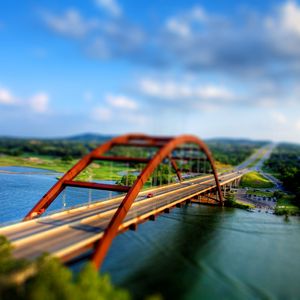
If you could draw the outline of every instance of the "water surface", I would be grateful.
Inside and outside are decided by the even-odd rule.
[[[292,217],[288,219],[264,213],[251,213],[243,210],[196,205],[190,205],[180,209],[176,208],[169,214],[160,215],[155,222],[148,222],[139,226],[136,232],[129,231],[119,236],[115,239],[101,271],[110,273],[113,282],[117,285],[129,289],[136,299],[141,299],[146,295],[157,293],[163,295],[165,299],[299,299],[300,291],[299,279],[300,269],[300,217]],[[56,181],[55,176],[39,174],[0,174],[0,200],[1,206],[0,219],[1,223],[22,218],[36,202]],[[66,194],[67,205],[78,204],[89,200],[93,201],[100,196],[107,196],[107,194],[90,195],[87,189]],[[60,198],[55,203],[52,209],[62,208],[64,199]]]

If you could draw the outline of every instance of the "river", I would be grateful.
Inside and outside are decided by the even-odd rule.
[[[169,214],[160,215],[155,222],[148,222],[139,226],[136,232],[129,231],[119,236],[115,239],[102,268],[102,272],[108,272],[116,285],[129,289],[136,299],[142,299],[144,295],[159,293],[166,299],[299,299],[300,291],[299,279],[300,269],[300,217],[294,217],[286,218],[264,213],[253,213],[237,209],[213,207],[200,205],[190,205],[180,209],[176,208]],[[0,173],[0,198],[1,208],[0,219],[1,223],[8,222],[22,218],[33,205],[48,189],[55,181],[56,176],[43,173],[18,174],[19,168],[15,174]],[[85,197],[93,201],[99,194],[95,195],[81,194],[75,202],[71,202],[72,195],[67,196],[67,203],[77,204]],[[58,199],[57,203],[53,206],[53,210],[59,209],[62,205],[62,201]]]

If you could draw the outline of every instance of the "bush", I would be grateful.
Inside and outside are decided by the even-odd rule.
[[[76,277],[70,270],[61,264],[59,260],[46,255],[31,264],[22,260],[13,259],[11,253],[12,248],[6,238],[0,236],[0,300],[17,300],[21,299],[32,300],[98,300],[127,300],[131,298],[127,291],[114,287],[111,283],[108,275],[99,275],[98,270],[95,269],[91,263],[86,264]],[[32,266],[34,264],[36,272],[29,277],[24,279],[22,286],[7,276],[18,271],[23,271],[24,268]]]
[[[121,185],[125,186],[129,186],[133,185],[137,178],[137,176],[130,174],[126,175],[123,175],[121,179],[122,180],[120,180],[115,183]]]

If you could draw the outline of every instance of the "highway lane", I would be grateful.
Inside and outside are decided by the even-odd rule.
[[[44,217],[39,218],[31,221],[23,222],[13,225],[1,228],[0,229],[0,234],[4,234],[12,241],[14,241],[21,237],[29,236],[47,230],[68,224],[72,222],[76,222],[82,220],[83,218],[93,216],[97,211],[98,213],[107,211],[118,207],[123,199],[125,194],[121,194],[120,196],[91,204],[87,206],[83,206],[65,211],[57,213]],[[208,175],[196,178],[180,183],[171,184],[169,185],[156,188],[148,189],[140,193],[135,201],[140,201],[144,200],[149,192],[159,195],[169,191],[182,188],[184,186],[194,182],[200,183],[212,177],[212,175]]]
[[[95,205],[87,208],[88,212],[84,209],[76,209],[74,213],[60,213],[53,216],[6,227],[0,230],[0,234],[5,234],[8,238],[12,240],[14,248],[13,254],[17,257],[23,257],[32,259],[46,252],[50,253],[61,258],[65,257],[71,253],[92,243],[101,237],[104,231],[116,210],[121,200],[119,198],[115,203],[101,206],[101,203]],[[153,198],[145,198],[149,191],[145,191],[133,205],[119,230],[121,230],[127,227],[131,224],[138,223],[148,218],[152,214],[158,213],[167,207],[172,206],[185,199],[189,199],[193,195],[215,186],[214,179],[210,175],[209,177],[196,179],[187,181],[181,184],[174,184],[170,186],[158,189]],[[226,174],[220,176],[221,184],[225,184],[226,180],[231,180],[240,176],[241,172],[235,172]],[[54,225],[48,221],[54,221]],[[61,222],[58,226],[56,222]],[[42,230],[38,227],[42,225]]]

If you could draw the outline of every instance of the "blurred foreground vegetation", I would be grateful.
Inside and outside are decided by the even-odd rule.
[[[45,255],[32,263],[19,259],[12,258],[12,247],[5,237],[0,236],[0,299],[3,300],[81,300],[127,300],[132,299],[131,295],[125,290],[113,286],[108,275],[100,275],[91,263],[87,263],[78,274],[74,275],[71,271],[60,263],[58,259],[50,257]],[[161,299],[160,295],[146,298],[154,300]]]

